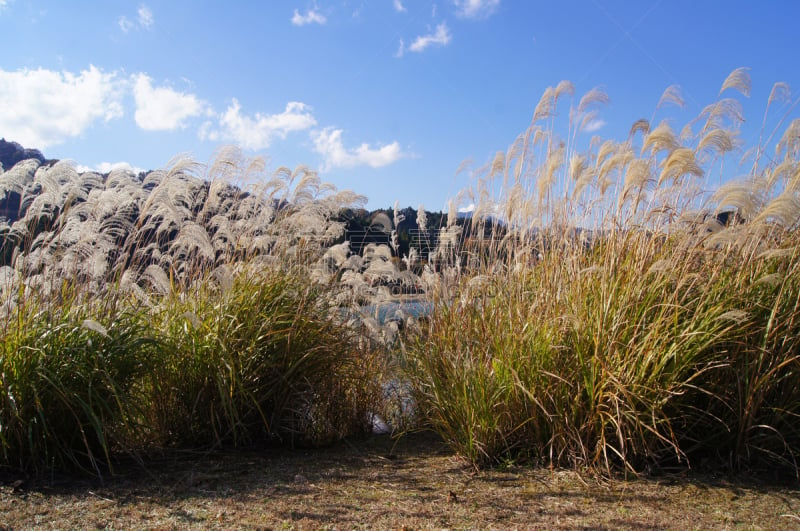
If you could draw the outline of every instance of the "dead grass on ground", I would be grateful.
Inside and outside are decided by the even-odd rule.
[[[145,468],[130,465],[102,483],[59,476],[36,480],[4,476],[0,481],[0,529],[86,528],[103,529],[220,529],[243,528],[274,529],[350,529],[355,528],[430,529],[723,529],[737,527],[753,529],[800,528],[800,492],[795,484],[790,486],[712,476],[686,474],[628,481],[591,479],[573,471],[515,467],[476,471],[449,451],[434,435],[417,433],[395,441],[388,437],[375,437],[365,441],[345,442],[329,449],[222,453],[181,453],[148,461]]]

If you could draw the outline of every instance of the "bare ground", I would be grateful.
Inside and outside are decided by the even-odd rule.
[[[521,467],[474,471],[431,435],[417,434],[395,441],[388,437],[375,437],[365,441],[345,442],[329,449],[222,453],[180,453],[147,462],[146,466],[128,466],[103,482],[57,476],[35,480],[0,476],[0,529],[92,528],[97,529],[220,529],[243,528],[272,529],[696,529],[800,529],[800,492],[798,485],[690,474],[624,481],[598,481],[571,471]]]

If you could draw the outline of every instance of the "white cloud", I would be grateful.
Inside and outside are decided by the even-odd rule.
[[[307,10],[305,15],[301,15],[297,9],[295,9],[291,22],[297,26],[301,26],[313,23],[321,24],[325,24],[327,20],[325,16],[318,12],[316,8]]]
[[[11,72],[0,69],[0,130],[7,139],[16,141],[28,147],[43,149],[80,135],[99,120],[107,122],[123,115],[123,108],[121,103],[124,81],[120,81],[115,72],[107,73],[93,66],[77,74],[40,69],[34,70],[23,69]]]
[[[422,36],[418,36],[408,49],[413,52],[421,52],[432,45],[439,45],[444,46],[450,43],[451,37],[449,30],[445,22],[437,25],[435,33]]]
[[[154,24],[154,17],[151,9],[144,4],[141,4],[137,11],[137,17],[135,21],[130,19],[124,15],[119,17],[117,21],[120,28],[125,34],[135,29],[138,30],[143,29],[150,30]]]
[[[364,143],[353,149],[345,148],[342,141],[342,129],[328,128],[311,132],[311,137],[314,143],[314,150],[325,158],[320,170],[325,171],[335,168],[349,168],[366,165],[375,168],[386,166],[408,155],[402,151],[398,141],[378,148],[371,148],[368,144]]]
[[[201,115],[206,110],[206,104],[194,95],[179,92],[167,87],[153,87],[151,79],[145,74],[139,74],[135,77],[133,91],[136,103],[135,121],[139,127],[145,130],[172,130],[185,127],[187,118]]]
[[[14,1],[12,0],[0,0],[0,13],[2,13],[4,9],[8,7],[8,5]]]
[[[396,52],[394,56],[398,58],[403,57],[405,50],[404,40],[400,38],[398,50]]]
[[[153,14],[149,7],[143,4],[138,8],[137,15],[137,21],[142,28],[149,29],[153,26],[154,22]]]
[[[128,33],[132,29],[135,27],[135,23],[131,21],[124,16],[120,16],[118,19],[118,24],[120,28],[124,33]]]
[[[594,119],[589,122],[584,126],[582,131],[588,133],[592,133],[596,132],[606,125],[606,121],[599,119]]]
[[[456,10],[457,15],[464,18],[476,18],[485,17],[491,15],[498,6],[501,0],[453,0]]]
[[[253,150],[258,150],[267,148],[275,137],[285,138],[288,133],[307,129],[317,124],[310,112],[312,108],[300,102],[289,102],[282,113],[270,115],[265,115],[257,113],[253,116],[242,115],[240,103],[234,98],[226,112],[218,116],[218,130],[208,121],[200,130],[200,138],[215,141],[232,141],[246,149]]]
[[[398,12],[406,12],[407,10],[403,5],[402,0],[394,0],[393,5],[394,5],[394,9]]]
[[[142,168],[137,167],[127,162],[116,162],[112,163],[108,162],[101,162],[93,167],[77,164],[75,166],[76,171],[80,173],[89,172],[96,172],[102,174],[109,173],[114,170],[120,169],[129,171],[137,174],[146,171]]]

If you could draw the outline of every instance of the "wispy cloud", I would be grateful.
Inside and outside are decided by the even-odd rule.
[[[124,16],[120,16],[117,21],[120,28],[124,33],[128,33],[130,31],[135,28],[135,23]]]
[[[153,14],[149,7],[143,4],[137,9],[137,21],[142,28],[149,29],[153,26],[154,22]]]
[[[405,50],[404,40],[400,38],[398,48],[394,56],[398,58],[403,57]]]
[[[133,93],[136,103],[135,121],[139,127],[145,130],[173,130],[186,127],[186,119],[200,115],[206,110],[207,105],[194,95],[180,92],[168,87],[153,87],[151,79],[145,74],[139,74],[134,77]]]
[[[500,0],[452,0],[456,8],[456,13],[459,17],[466,18],[480,18],[490,16],[500,4]]]
[[[442,23],[436,26],[436,32],[426,35],[418,36],[408,48],[409,51],[416,52],[421,52],[430,46],[435,45],[445,46],[451,42],[451,36],[446,23]]]
[[[141,4],[138,9],[136,18],[133,21],[126,16],[120,16],[117,20],[120,29],[125,33],[135,30],[144,29],[149,30],[153,27],[155,20],[151,9],[146,4]]]
[[[599,119],[594,119],[589,122],[583,127],[582,131],[588,133],[592,133],[596,132],[602,128],[606,125],[606,121]]]
[[[24,69],[10,72],[0,69],[0,125],[0,129],[6,137],[27,146],[43,149],[63,142],[70,138],[79,136],[98,121],[106,122],[123,116],[122,98],[125,81],[119,78],[116,72],[107,73],[91,65],[88,70],[84,70],[77,74],[69,72],[60,72],[42,69],[32,70]]]
[[[327,21],[326,17],[320,13],[316,7],[315,8],[306,10],[306,14],[302,15],[296,8],[291,19],[292,25],[301,26],[313,23],[319,24],[321,25],[326,23]]]
[[[302,102],[289,102],[282,113],[267,115],[257,113],[252,116],[243,115],[238,100],[233,99],[231,105],[218,118],[218,123],[216,127],[210,122],[205,123],[200,131],[200,138],[215,141],[229,141],[234,142],[249,150],[260,150],[269,147],[275,137],[285,138],[288,133],[309,129],[317,123],[311,113],[311,108]]]
[[[0,0],[0,13],[2,13],[8,6],[14,0]]]
[[[394,0],[393,5],[394,5],[394,9],[398,12],[406,12],[407,10],[404,6],[402,2],[402,0]]]
[[[358,166],[369,166],[375,168],[386,166],[408,156],[396,141],[390,144],[375,148],[368,144],[364,143],[355,148],[347,149],[344,145],[342,139],[343,130],[330,127],[324,129],[313,131],[311,137],[314,143],[314,150],[323,157],[323,163],[320,169],[326,171],[336,168],[350,168]]]

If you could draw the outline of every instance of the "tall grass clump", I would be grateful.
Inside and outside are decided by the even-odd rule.
[[[345,309],[350,297],[327,275],[323,257],[342,234],[342,224],[335,219],[340,209],[360,203],[360,195],[337,191],[306,166],[266,173],[262,161],[245,159],[236,149],[225,149],[208,168],[180,157],[165,169],[138,175],[118,170],[106,175],[79,173],[67,162],[41,166],[37,160],[25,161],[0,174],[0,188],[7,203],[19,199],[17,218],[0,222],[0,466],[39,471],[68,468],[103,474],[121,454],[143,455],[166,448],[206,448],[280,444],[319,445],[369,430],[372,414],[380,409],[383,363],[373,342],[363,340]]]
[[[56,305],[35,295],[26,296],[24,302],[13,310],[4,324],[0,341],[0,439],[3,463],[16,468],[38,471],[55,468],[78,469],[99,474],[112,464],[111,453],[115,451],[134,451],[132,434],[136,432],[140,415],[137,389],[138,381],[148,373],[150,358],[156,351],[137,315],[102,307],[78,304],[74,298],[77,287],[65,285],[62,290],[64,298]]]
[[[740,68],[724,82],[719,98],[677,134],[667,120],[650,125],[666,104],[683,105],[677,87],[667,89],[652,120],[637,120],[625,141],[594,139],[584,147],[579,133],[596,117],[608,98],[596,89],[569,105],[567,128],[561,129],[555,114],[575,92],[568,81],[547,90],[535,110],[531,127],[483,168],[476,170],[477,186],[464,192],[462,202],[474,208],[470,222],[453,228],[459,244],[440,250],[447,257],[431,264],[437,271],[435,309],[420,335],[405,344],[405,365],[423,417],[457,450],[477,464],[519,457],[561,465],[636,472],[649,467],[712,461],[738,468],[769,463],[796,471],[800,443],[795,425],[800,409],[800,337],[798,327],[798,223],[800,216],[798,120],[791,121],[783,133],[762,131],[764,142],[746,152],[747,176],[714,189],[710,182],[741,144],[738,134],[742,118],[740,102],[729,93],[749,94],[749,74]],[[782,105],[781,125],[794,107],[784,84],[775,84],[766,113]]]
[[[336,314],[323,288],[314,284],[303,272],[279,270],[260,271],[251,268],[237,274],[225,290],[209,293],[206,287],[181,297],[170,297],[156,313],[155,327],[163,344],[162,357],[150,379],[152,398],[152,425],[156,426],[168,445],[211,447],[220,445],[235,446],[271,443],[311,445],[325,444],[349,435],[368,432],[370,425],[369,414],[380,394],[379,380],[381,361]]]

